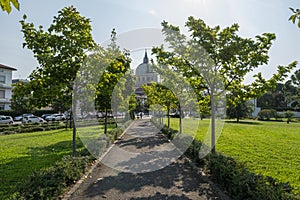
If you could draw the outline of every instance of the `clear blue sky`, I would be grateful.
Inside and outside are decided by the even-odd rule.
[[[0,36],[0,63],[17,68],[18,72],[13,72],[13,78],[26,78],[34,68],[38,65],[30,50],[22,48],[23,38],[19,21],[22,19],[22,15],[26,13],[28,22],[33,22],[37,28],[41,24],[47,29],[59,10],[66,6],[74,5],[82,15],[91,19],[93,28],[93,35],[94,39],[97,43],[101,43],[109,38],[111,30],[115,27],[118,34],[137,29],[148,28],[160,28],[160,23],[165,20],[184,29],[184,24],[188,16],[192,16],[203,19],[209,26],[219,25],[223,28],[237,22],[240,26],[240,35],[247,37],[254,37],[265,32],[271,32],[276,34],[277,38],[271,48],[269,65],[259,68],[256,72],[261,70],[266,78],[270,77],[276,70],[276,65],[286,65],[295,60],[300,61],[300,29],[295,25],[287,20],[291,14],[289,7],[300,8],[300,4],[298,0],[292,0],[288,1],[284,0],[91,0],[87,1],[79,0],[19,0],[21,7],[20,11],[13,9],[11,15],[0,11],[0,21],[1,27]]]

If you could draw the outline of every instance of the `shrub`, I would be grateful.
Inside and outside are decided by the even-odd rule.
[[[10,116],[14,118],[15,117],[20,115],[21,113],[15,111],[7,110],[1,110],[0,113],[0,115]]]
[[[286,111],[285,113],[284,111],[284,117],[287,118],[287,123],[289,123],[294,115],[294,113],[290,111]]]
[[[113,142],[118,139],[118,137],[122,134],[123,130],[119,128],[115,128],[115,129],[108,131],[108,133],[107,134],[111,141],[112,142]]]
[[[47,199],[56,199],[59,195],[63,193],[64,189],[72,184],[81,177],[83,173],[84,173],[89,162],[89,157],[77,157],[65,156],[62,160],[58,162],[52,167],[38,171],[33,172],[33,173],[28,179],[28,180],[21,184],[17,188],[17,193],[15,199]]]
[[[265,120],[269,121],[271,117],[272,118],[277,118],[277,111],[272,109],[268,109],[264,110],[261,110],[258,114],[258,119],[261,120]]]
[[[248,171],[243,164],[237,162],[232,158],[219,154],[210,154],[208,158],[207,166],[211,173],[213,177],[222,187],[226,189],[230,196],[234,197],[234,199],[264,199],[266,200],[293,199],[292,188],[288,183],[283,183],[271,177],[267,177],[260,175],[258,175]]]
[[[178,135],[178,131],[171,128],[169,128],[165,125],[164,125],[161,130],[160,133],[161,133],[167,137],[168,139],[173,140],[173,139],[176,135],[177,133]]]

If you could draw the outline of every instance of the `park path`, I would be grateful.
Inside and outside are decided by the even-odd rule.
[[[121,140],[115,143],[96,165],[88,176],[76,187],[72,189],[73,191],[66,199],[75,200],[90,199],[133,200],[163,199],[182,200],[226,199],[228,198],[206,177],[195,171],[190,162],[183,156],[176,158],[177,154],[169,141],[163,136],[159,134],[157,128],[151,123],[149,119],[139,119],[134,121],[126,131]]]

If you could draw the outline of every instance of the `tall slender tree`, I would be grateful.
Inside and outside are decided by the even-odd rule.
[[[70,108],[72,104],[72,98],[74,87],[74,82],[77,72],[85,59],[87,51],[94,47],[95,43],[93,40],[91,32],[92,28],[90,24],[90,19],[81,16],[74,6],[66,7],[59,11],[57,16],[55,16],[52,23],[46,32],[41,25],[37,30],[33,23],[26,22],[26,15],[23,16],[23,20],[20,21],[25,41],[22,47],[26,47],[32,51],[39,64],[39,66],[29,75],[30,83],[25,86],[32,90],[31,94],[35,104],[37,107],[41,107],[49,105],[53,105],[63,98],[67,108]],[[74,120],[73,133],[73,155],[76,155],[76,131],[75,122]]]

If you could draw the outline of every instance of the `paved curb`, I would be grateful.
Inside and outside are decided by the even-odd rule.
[[[60,195],[59,199],[64,200],[68,200],[71,196],[80,186],[89,176],[95,168],[99,165],[102,160],[107,154],[115,145],[116,143],[119,139],[115,141],[114,142],[100,157],[99,157],[85,174],[70,188],[61,196]],[[120,139],[124,136],[126,132],[135,122],[135,120],[131,122],[131,123],[123,132],[119,137]]]

